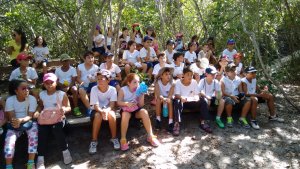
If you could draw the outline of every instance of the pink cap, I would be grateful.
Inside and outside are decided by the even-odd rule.
[[[53,82],[57,81],[57,76],[55,74],[51,73],[46,73],[48,74],[45,74],[43,78],[43,82],[45,82],[49,80]]]

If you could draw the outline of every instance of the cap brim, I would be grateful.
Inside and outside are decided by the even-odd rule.
[[[43,79],[43,82],[50,81],[54,82],[58,80],[56,78],[56,80],[52,78],[48,77],[50,78]]]

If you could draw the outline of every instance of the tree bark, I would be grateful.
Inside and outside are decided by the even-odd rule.
[[[198,17],[199,20],[202,24],[203,29],[205,34],[204,39],[207,39],[209,35],[208,32],[206,24],[204,21],[200,8],[198,4],[197,0],[193,0],[193,1],[195,5],[196,10]]]

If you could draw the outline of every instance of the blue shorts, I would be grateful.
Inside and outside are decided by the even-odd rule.
[[[115,87],[118,85],[119,85],[119,81],[117,80],[110,80],[109,85]]]
[[[88,93],[90,93],[92,88],[93,87],[97,85],[97,82],[91,82],[93,83],[89,83],[88,87],[81,86],[80,88],[82,88]]]

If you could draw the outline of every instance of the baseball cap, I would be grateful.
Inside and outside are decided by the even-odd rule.
[[[153,41],[151,37],[147,36],[145,36],[143,40],[143,42],[145,42],[149,40]]]
[[[227,64],[226,68],[225,66],[225,70],[226,72],[233,71],[237,66],[233,63],[229,63],[231,64]]]
[[[110,52],[107,52],[105,53],[104,54],[105,57],[111,56],[114,56],[114,54]]]
[[[252,66],[250,66],[246,68],[245,71],[247,73],[257,72],[257,70]]]
[[[206,68],[205,71],[207,74],[216,74],[217,72],[216,68],[212,66],[210,66]]]
[[[109,78],[111,77],[111,72],[109,70],[105,69],[100,69],[97,73],[97,75],[101,75],[106,77]]]
[[[63,61],[70,60],[71,58],[68,54],[64,53],[65,54],[60,55],[60,60]]]
[[[167,45],[174,44],[175,44],[175,43],[173,39],[170,39],[167,41]]]
[[[228,39],[227,42],[228,45],[232,45],[236,43],[235,42],[234,39]]]
[[[57,76],[53,73],[49,73],[45,74],[43,78],[43,82],[45,82],[49,80],[53,82],[57,81]]]
[[[32,56],[30,56],[25,53],[20,53],[19,55],[18,53],[16,60],[21,60],[32,59]]]

